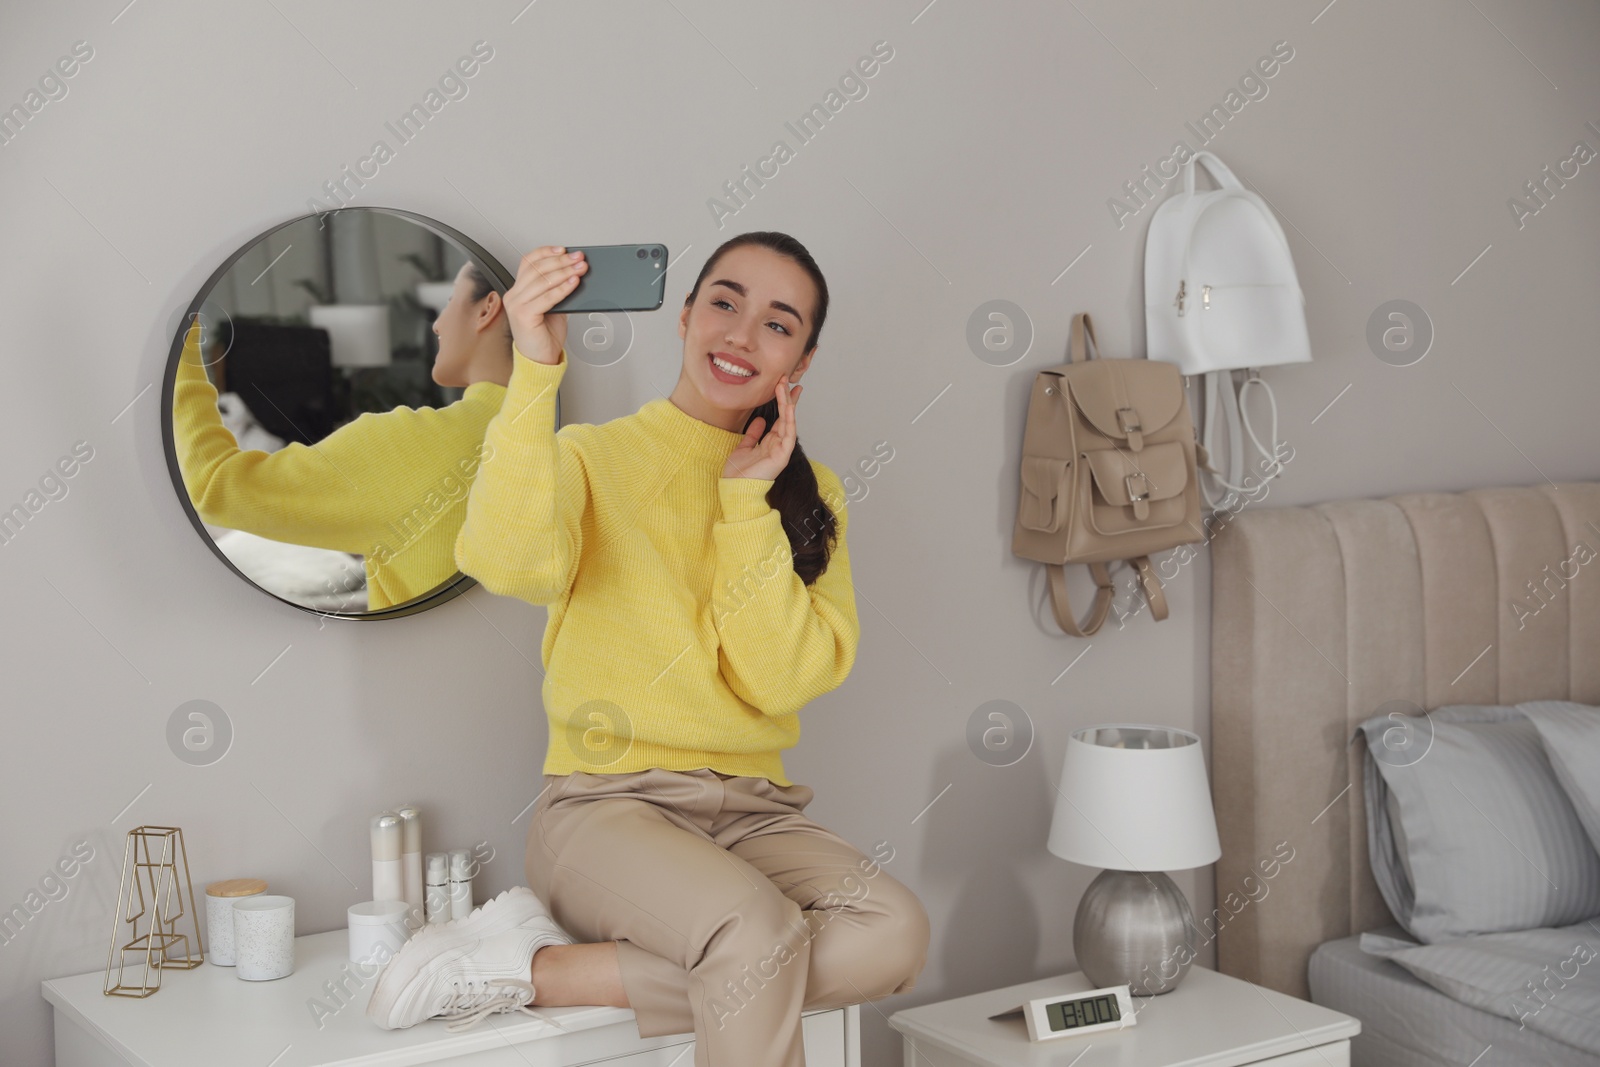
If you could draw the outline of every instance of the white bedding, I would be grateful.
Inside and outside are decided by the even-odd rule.
[[[1518,1023],[1450,998],[1397,963],[1361,950],[1362,934],[1320,944],[1309,960],[1308,975],[1312,1001],[1362,1020],[1362,1032],[1352,1042],[1352,1067],[1534,1067],[1598,1067],[1600,1058],[1535,1030],[1531,1024],[1520,1029]],[[1408,935],[1396,925],[1375,932],[1402,940]]]
[[[1484,934],[1421,946],[1402,936],[1361,935],[1361,950],[1394,961],[1423,981],[1456,1000],[1495,1015],[1600,1058],[1600,921],[1592,919],[1566,926]]]
[[[244,531],[227,530],[213,538],[217,547],[245,574],[264,589],[301,605],[328,612],[359,612],[368,609],[365,574],[361,557],[342,552],[274,541]]]

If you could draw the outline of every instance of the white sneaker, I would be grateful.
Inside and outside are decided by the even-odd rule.
[[[383,1029],[405,1028],[435,1016],[452,1020],[451,1030],[470,1028],[492,1013],[517,1010],[536,1016],[530,1005],[536,993],[530,979],[532,955],[545,944],[571,944],[574,940],[550,919],[539,898],[528,887],[514,887],[480,907],[465,919],[423,927],[386,964],[378,976],[367,1009],[368,1018]]]

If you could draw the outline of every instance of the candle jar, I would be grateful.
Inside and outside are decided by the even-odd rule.
[[[252,878],[241,878],[214,882],[206,886],[207,929],[209,949],[205,956],[213,965],[235,966],[233,918],[232,913],[235,903],[240,899],[265,893],[268,884],[263,880]]]
[[[406,922],[410,910],[406,901],[370,901],[350,906],[347,912],[350,962],[367,965],[381,965],[398,952],[411,935]]]
[[[233,908],[236,973],[239,978],[248,981],[265,981],[286,977],[294,972],[294,901],[292,897],[277,895],[258,895],[238,900]]]

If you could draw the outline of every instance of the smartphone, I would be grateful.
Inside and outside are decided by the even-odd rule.
[[[637,311],[654,311],[663,305],[667,258],[667,246],[660,244],[624,244],[596,246],[566,246],[568,252],[583,251],[588,268],[568,295],[550,309],[550,313]]]

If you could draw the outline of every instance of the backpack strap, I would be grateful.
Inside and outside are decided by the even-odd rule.
[[[1096,585],[1096,594],[1087,619],[1080,626],[1072,612],[1064,575],[1064,566],[1060,564],[1044,564],[1049,575],[1052,604],[1056,620],[1063,631],[1074,636],[1085,637],[1097,633],[1108,617],[1114,594],[1114,585],[1105,562],[1087,563]],[[1163,621],[1169,617],[1169,606],[1147,554],[1129,560],[1135,567],[1155,621]]]
[[[1091,318],[1088,312],[1082,312],[1074,315],[1071,323],[1070,340],[1068,355],[1068,363],[1086,360],[1091,356],[1099,358],[1099,350]],[[1086,350],[1085,339],[1092,347],[1092,353]]]
[[[1243,189],[1243,184],[1223,162],[1213,153],[1206,150],[1193,153],[1185,168],[1185,185],[1184,192],[1189,195],[1193,195],[1195,191],[1195,164],[1204,165],[1220,188]]]
[[[1087,564],[1097,587],[1094,601],[1084,625],[1080,627],[1071,609],[1062,564],[1044,564],[1049,576],[1052,604],[1056,620],[1063,631],[1074,636],[1084,637],[1093,635],[1101,628],[1109,614],[1114,590],[1108,569],[1102,561]],[[1165,605],[1163,600],[1163,617]]]
[[[1169,614],[1168,605],[1162,589],[1147,555],[1142,555],[1130,561],[1138,570],[1140,581],[1151,607],[1153,618],[1157,621],[1165,620]]]

